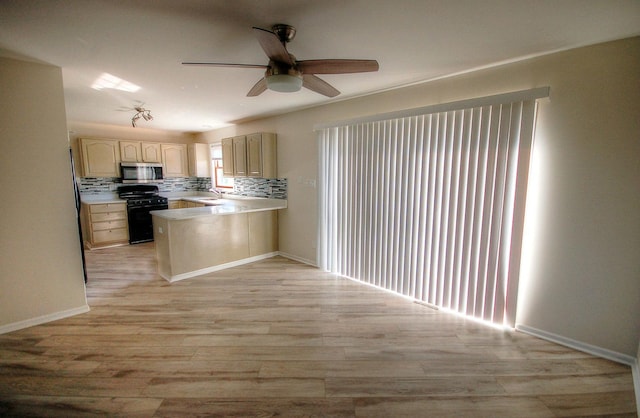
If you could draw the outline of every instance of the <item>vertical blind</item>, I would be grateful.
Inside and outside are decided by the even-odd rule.
[[[514,327],[528,169],[535,115],[535,99],[542,95],[538,88],[528,94],[496,96],[415,111],[406,116],[394,114],[385,119],[357,121],[319,129],[320,183],[319,257],[321,268],[450,310],[502,325]]]

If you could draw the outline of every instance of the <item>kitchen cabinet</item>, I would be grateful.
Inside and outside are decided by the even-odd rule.
[[[211,177],[211,163],[210,148],[209,144],[200,143],[188,144],[188,153],[189,175],[195,177]]]
[[[245,177],[247,174],[246,146],[246,136],[233,137],[233,165],[234,177]]]
[[[223,172],[223,176],[228,177],[234,177],[234,168],[233,145],[233,138],[227,138],[222,140],[222,154]]]
[[[246,136],[247,174],[248,177],[276,178],[277,174],[276,141],[276,135],[267,133],[259,133]]]
[[[156,143],[137,141],[119,141],[120,156],[122,162],[132,162],[155,163],[161,163],[162,161],[160,143]]]
[[[107,139],[98,139],[80,138],[79,142],[83,172],[83,177],[120,177],[120,162],[164,163],[164,177],[189,177],[188,151],[186,144],[166,144],[138,141],[122,141]],[[204,154],[201,148],[198,153]],[[204,168],[199,171],[204,173]],[[208,144],[197,144],[206,146]],[[208,177],[210,173],[203,176]]]
[[[168,204],[168,209],[181,209],[185,208],[202,207],[206,206],[204,203],[187,201],[183,200],[170,200]]]
[[[120,153],[119,141],[107,139],[99,139],[79,138],[83,177],[120,177],[119,164],[121,160]]]
[[[142,162],[149,163],[162,163],[161,147],[159,143],[145,142],[141,142],[141,148]]]
[[[119,141],[120,156],[122,162],[142,162],[141,141]]]
[[[83,226],[83,231],[85,246],[90,249],[109,246],[128,244],[129,239],[126,203],[103,203],[99,204],[82,204]]]
[[[276,135],[271,133],[257,133],[248,135],[222,139],[223,163],[223,172],[224,176],[245,177],[277,178]]]
[[[187,144],[161,144],[160,146],[162,158],[162,162],[164,165],[164,175],[166,178],[177,177],[189,177],[188,169]]]

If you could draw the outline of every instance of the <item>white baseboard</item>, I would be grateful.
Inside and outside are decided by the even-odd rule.
[[[552,333],[548,332],[524,325],[516,325],[517,330],[558,344],[602,358],[630,366],[631,367],[635,393],[638,416],[640,416],[640,370],[639,359],[625,354],[620,353],[600,347],[588,344]]]
[[[80,307],[41,316],[17,322],[0,326],[0,334],[2,334],[11,332],[30,327],[46,323],[88,312],[90,309],[88,305],[85,305]]]
[[[254,262],[273,257],[278,255],[278,251],[264,254],[235,261],[201,269],[179,274],[173,276],[167,277],[161,274],[161,276],[171,283],[182,280],[202,275],[209,273],[226,269]]]
[[[281,251],[277,253],[279,255],[285,258],[286,258],[306,264],[314,267],[318,267],[318,265],[314,261],[300,257],[284,252]]]
[[[631,356],[582,342],[566,337],[524,325],[516,325],[517,330],[552,342],[590,354],[616,362],[630,366],[632,366],[637,363],[637,359]]]

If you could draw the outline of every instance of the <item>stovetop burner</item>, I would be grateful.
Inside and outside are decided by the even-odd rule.
[[[154,197],[159,196],[159,191],[158,186],[154,185],[141,184],[137,185],[126,185],[118,187],[118,193],[119,197],[124,199],[139,198]]]
[[[127,207],[133,207],[147,205],[165,205],[168,203],[168,199],[159,195],[159,188],[155,185],[128,185],[118,187],[118,194],[120,198],[127,200]]]

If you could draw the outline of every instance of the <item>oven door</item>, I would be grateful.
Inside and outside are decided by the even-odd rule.
[[[150,215],[150,211],[168,209],[168,204],[155,204],[151,205],[128,206],[129,243],[134,244],[153,241],[153,231],[152,216]]]

